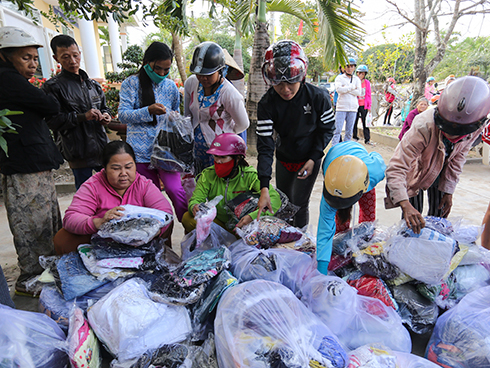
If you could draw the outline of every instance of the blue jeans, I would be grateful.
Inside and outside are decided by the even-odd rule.
[[[344,141],[350,141],[352,137],[354,124],[356,120],[357,116],[357,110],[355,111],[336,111],[335,116],[335,132],[331,142],[333,146],[340,142],[342,129],[345,121],[346,124]]]
[[[89,167],[85,168],[71,169],[75,178],[75,182],[76,190],[78,190],[83,183],[92,176],[92,174],[94,169],[97,173],[98,172],[103,168],[101,167]]]

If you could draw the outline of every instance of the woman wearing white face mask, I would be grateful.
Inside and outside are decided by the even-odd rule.
[[[147,49],[144,54],[142,66],[136,75],[132,75],[122,83],[120,94],[119,118],[122,122],[127,124],[127,142],[133,147],[136,157],[137,171],[154,182],[155,186],[160,187],[159,178],[163,182],[166,191],[173,204],[177,217],[181,221],[183,215],[187,210],[187,199],[181,183],[180,172],[170,172],[159,169],[148,169],[152,152],[152,147],[157,131],[157,125],[164,118],[167,111],[179,111],[180,98],[178,90],[174,82],[168,77],[174,54],[166,44],[159,42],[153,42]]]

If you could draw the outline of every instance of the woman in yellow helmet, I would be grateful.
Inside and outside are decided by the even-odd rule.
[[[317,235],[317,253],[318,269],[322,274],[327,274],[332,248],[332,240],[339,227],[350,221],[350,214],[352,206],[359,201],[360,205],[360,222],[367,221],[375,221],[375,186],[384,178],[386,166],[380,154],[373,152],[369,153],[362,145],[356,142],[348,141],[337,144],[329,150],[323,163],[324,181],[323,195],[320,206],[320,214]],[[361,206],[363,196],[370,196],[374,203],[367,201]],[[342,215],[336,221],[336,214]]]

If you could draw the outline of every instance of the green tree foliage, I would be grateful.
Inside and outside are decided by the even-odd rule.
[[[369,76],[372,81],[385,82],[387,78],[392,77],[400,83],[409,82],[413,81],[413,60],[414,56],[413,39],[413,33],[402,37],[399,43],[392,43],[373,46],[363,52],[361,56],[358,60],[357,64],[366,64],[369,69]]]
[[[490,37],[469,37],[462,39],[459,35],[455,35],[449,42],[444,58],[433,73],[434,77],[439,81],[445,79],[448,75],[452,74],[458,77],[471,74],[480,76],[485,79],[490,78]]]
[[[117,82],[121,82],[129,76],[137,72],[142,62],[143,58],[143,51],[140,46],[134,45],[130,45],[127,49],[123,54],[122,59],[123,59],[122,63],[118,63],[118,66],[123,70],[120,72],[106,72],[105,76],[108,81],[112,83]]]

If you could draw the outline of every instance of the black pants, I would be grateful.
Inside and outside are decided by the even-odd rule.
[[[390,124],[390,120],[392,115],[393,109],[393,103],[390,103],[390,104],[387,111],[386,112],[384,119],[384,121],[383,125],[385,125]]]
[[[427,190],[429,206],[427,216],[432,216],[441,217],[442,213],[442,209],[438,208],[442,199],[444,193],[438,190],[438,184],[439,180],[437,179]],[[424,197],[423,190],[421,189],[417,195],[409,199],[409,201],[414,208],[422,214],[423,208]]]
[[[357,140],[358,138],[358,130],[357,128],[358,120],[361,119],[363,128],[363,132],[365,143],[369,142],[370,140],[370,131],[368,127],[366,125],[366,117],[368,112],[369,111],[364,108],[364,106],[359,106],[356,121],[354,125],[353,132],[353,138]]]
[[[288,197],[292,203],[300,207],[300,209],[294,217],[293,224],[291,225],[301,228],[309,223],[309,202],[311,195],[321,164],[321,159],[315,162],[314,168],[312,173],[307,179],[297,179],[298,172],[289,172],[280,162],[276,160],[276,184],[277,188],[284,192]]]

